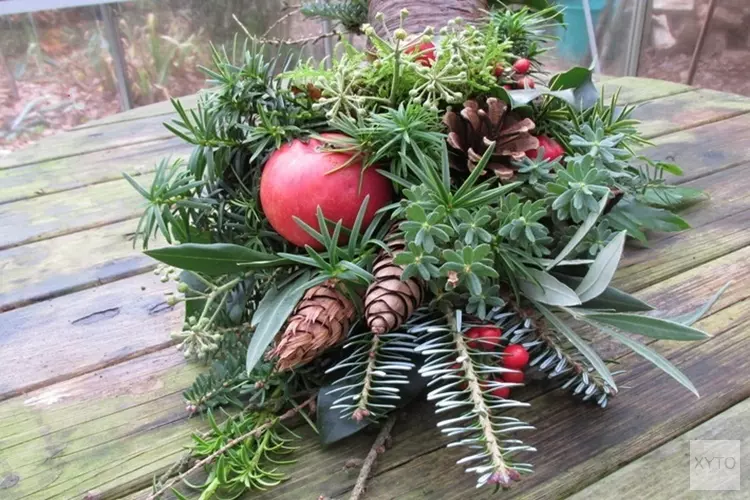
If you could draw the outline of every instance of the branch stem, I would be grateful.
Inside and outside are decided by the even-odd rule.
[[[390,438],[390,434],[396,421],[396,413],[391,413],[383,425],[361,467],[360,473],[350,496],[350,500],[361,500],[365,492],[367,481],[372,473],[379,454],[383,453],[386,441]]]

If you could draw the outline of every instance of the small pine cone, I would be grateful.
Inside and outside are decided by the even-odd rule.
[[[330,280],[308,290],[298,304],[287,322],[285,330],[277,336],[276,344],[268,356],[272,358],[278,358],[276,365],[277,370],[286,371],[309,362],[316,358],[324,351],[342,341],[347,335],[356,310],[352,301],[336,288],[336,281]]]
[[[367,289],[365,297],[365,316],[368,326],[373,333],[380,334],[391,331],[401,326],[421,304],[425,294],[425,282],[419,278],[411,278],[402,282],[403,267],[392,263],[395,256],[406,248],[406,243],[400,234],[392,231],[385,240],[390,252],[382,250],[375,262],[373,269],[374,281]]]

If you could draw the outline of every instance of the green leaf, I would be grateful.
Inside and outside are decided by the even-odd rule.
[[[611,310],[617,312],[641,312],[650,311],[655,308],[646,303],[641,301],[635,297],[613,287],[607,287],[599,296],[582,304],[580,308],[592,310]],[[583,278],[564,275],[554,274],[558,279],[570,287],[575,288],[580,285]]]
[[[591,212],[586,218],[568,243],[553,261],[546,268],[547,271],[553,268],[557,265],[575,249],[593,227],[606,206],[608,200],[608,196],[604,196],[600,201],[598,212]]]
[[[727,288],[731,285],[732,281],[729,281],[714,294],[704,305],[694,312],[672,318],[669,320],[688,326],[690,326],[696,322],[707,313],[718,300]]]
[[[609,285],[617,269],[624,247],[626,232],[622,231],[615,236],[600,252],[586,274],[582,281],[575,290],[583,303],[599,296]]]
[[[205,303],[205,299],[196,299],[196,292],[203,292],[207,289],[207,285],[199,279],[196,276],[193,272],[183,270],[180,274],[179,277],[180,282],[187,284],[189,289],[185,294],[187,298],[192,298],[194,299],[185,301],[185,320],[191,316],[198,317],[204,309]]]
[[[573,89],[577,88],[591,80],[591,70],[583,67],[574,67],[565,72],[556,74],[550,79],[549,84],[550,89],[554,90]]]
[[[591,364],[604,380],[611,386],[613,390],[617,390],[617,388],[610,371],[591,345],[579,336],[566,324],[552,312],[541,304],[535,303],[537,308],[554,327],[557,331],[566,337]]]
[[[257,363],[262,357],[267,347],[273,340],[310,285],[311,272],[306,271],[295,280],[287,284],[281,290],[271,289],[258,305],[250,324],[256,326],[247,350],[246,367],[248,374],[252,371]]]
[[[702,190],[695,188],[683,186],[664,185],[662,186],[657,186],[646,189],[643,195],[643,200],[652,206],[670,209],[682,208],[708,198],[707,194]]]
[[[690,380],[675,366],[665,358],[645,345],[638,342],[620,333],[605,327],[595,325],[604,333],[631,349],[634,352],[652,363],[657,367],[676,380],[699,398],[699,393]]]
[[[182,269],[206,274],[212,276],[242,272],[247,268],[254,269],[271,268],[286,264],[288,260],[269,254],[238,245],[221,243],[209,244],[202,244],[189,243],[145,251],[147,255],[166,264]]]
[[[520,288],[523,294],[528,298],[535,301],[550,305],[561,306],[575,306],[581,304],[581,300],[575,292],[567,286],[548,273],[532,268],[528,268],[529,275],[537,282],[522,280],[520,282]]]
[[[669,320],[627,313],[588,313],[584,317],[593,321],[617,328],[624,331],[662,340],[690,341],[697,340],[703,340],[711,337],[708,333]]]

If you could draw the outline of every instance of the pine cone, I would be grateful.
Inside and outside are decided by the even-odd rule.
[[[453,160],[454,168],[472,170],[481,159],[489,144],[494,141],[495,149],[486,170],[494,172],[503,181],[510,181],[515,177],[517,168],[512,164],[512,160],[517,160],[525,157],[525,152],[539,147],[539,140],[529,132],[535,129],[535,123],[529,118],[523,118],[512,112],[504,101],[493,97],[484,100],[467,100],[459,114],[449,109],[444,115],[443,122],[449,129],[447,141],[454,153]]]
[[[392,230],[388,235],[385,241],[390,251],[381,250],[373,266],[374,282],[368,287],[365,297],[365,316],[368,326],[373,333],[380,334],[391,331],[401,326],[421,303],[425,294],[425,282],[419,278],[412,278],[402,281],[403,267],[393,263],[394,257],[405,249],[406,243],[401,234],[396,230]]]
[[[308,290],[298,304],[287,322],[285,330],[277,336],[275,347],[270,352],[268,356],[278,358],[276,368],[280,371],[285,371],[312,361],[324,351],[342,341],[347,335],[356,310],[351,300],[338,290],[334,280],[329,280]]]

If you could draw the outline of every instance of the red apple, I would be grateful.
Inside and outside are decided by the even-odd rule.
[[[371,167],[362,172],[361,162],[353,161],[348,166],[341,168],[346,162],[351,161],[351,155],[323,151],[321,142],[314,139],[304,142],[298,139],[284,145],[271,155],[263,168],[260,187],[260,201],[265,214],[273,228],[282,236],[297,246],[309,245],[317,250],[323,247],[293,220],[297,217],[318,231],[317,208],[321,208],[325,217],[332,221],[342,221],[345,227],[352,228],[364,197],[370,196],[362,226],[368,226],[373,219],[376,211],[391,202],[392,192],[390,181]],[[322,134],[322,137],[336,137],[340,134]],[[360,190],[360,176],[362,180]]]
[[[405,49],[405,54],[417,53],[417,56],[415,60],[424,66],[431,67],[436,59],[435,45],[431,42],[422,42],[424,43],[415,44]]]
[[[547,136],[541,135],[537,137],[539,143],[539,147],[544,149],[544,159],[552,161],[561,157],[565,154],[563,147],[555,140]],[[530,150],[525,152],[530,159],[536,159],[538,154],[538,150]]]

